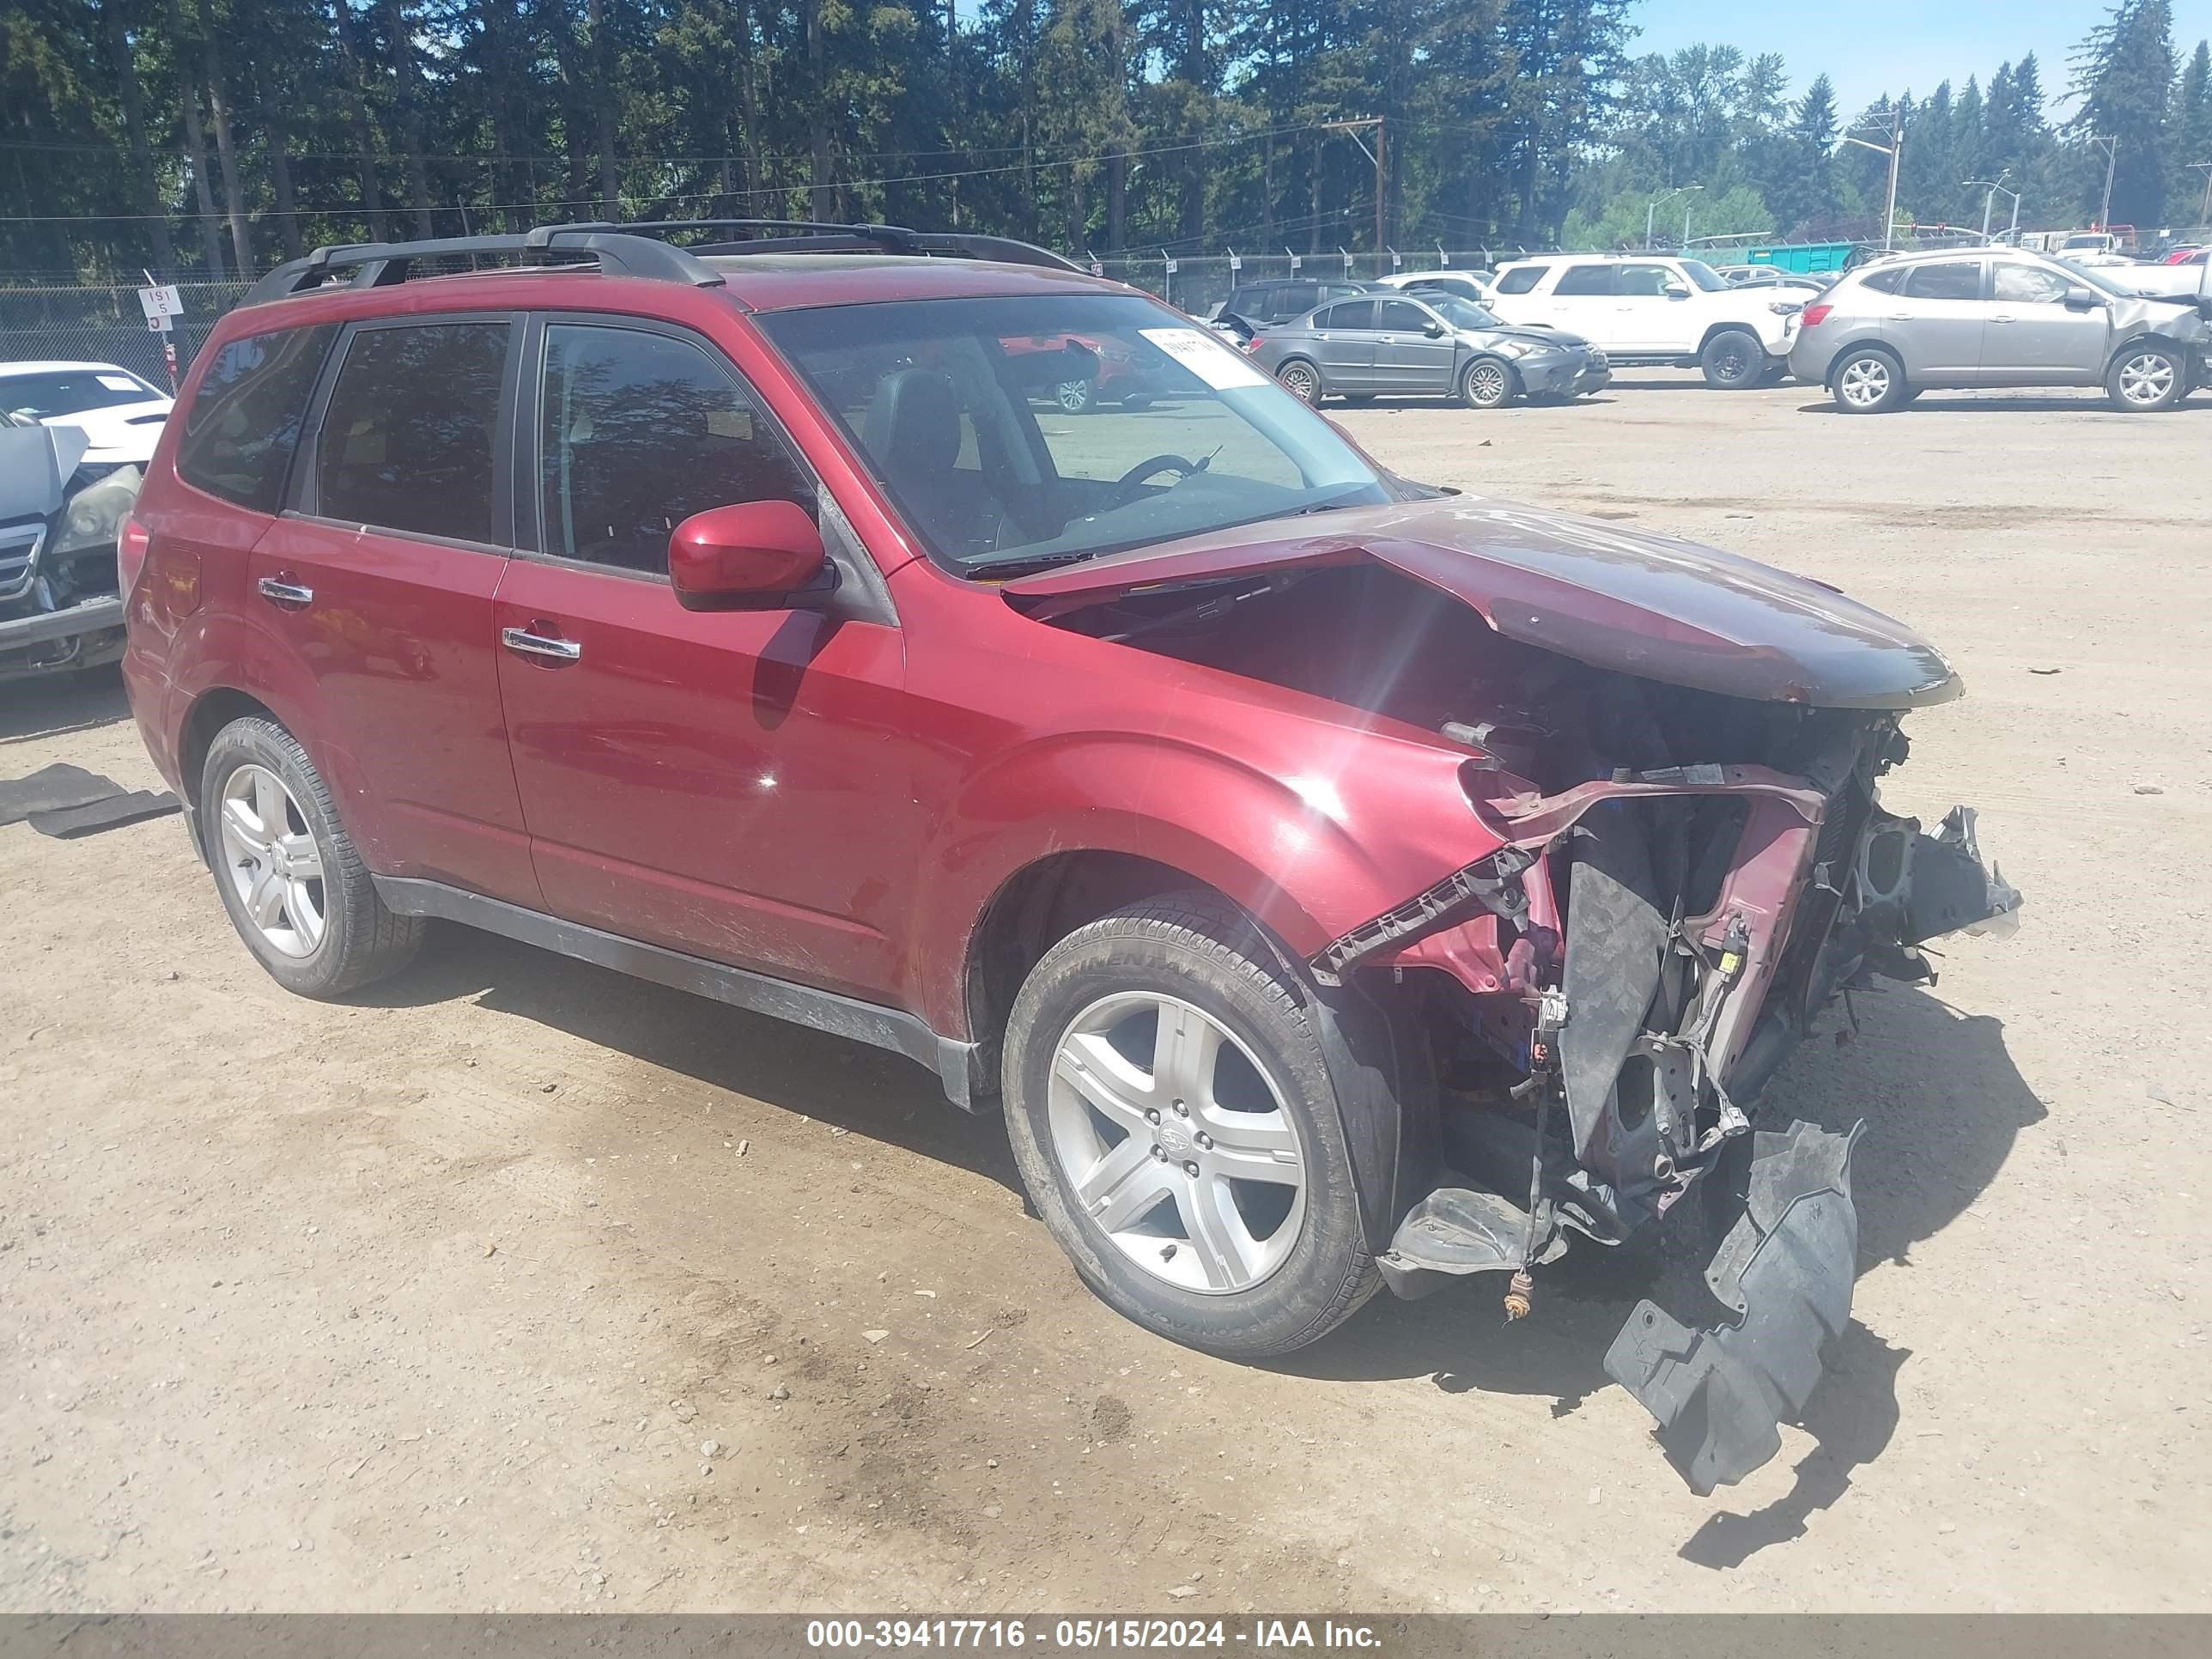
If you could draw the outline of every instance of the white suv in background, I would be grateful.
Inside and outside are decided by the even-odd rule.
[[[1704,261],[1656,255],[1574,255],[1511,262],[1499,266],[1487,304],[1501,319],[1514,325],[1552,327],[1581,336],[1602,349],[1614,366],[1656,364],[1701,368],[1709,386],[1729,390],[1750,388],[1781,378],[1795,341],[1802,303],[1766,290],[1733,288]]]

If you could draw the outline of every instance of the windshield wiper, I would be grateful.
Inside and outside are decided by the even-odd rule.
[[[1340,495],[1293,509],[1282,516],[1292,517],[1304,516],[1335,510],[1347,509],[1360,503],[1351,498],[1364,494],[1370,486],[1362,485]]]

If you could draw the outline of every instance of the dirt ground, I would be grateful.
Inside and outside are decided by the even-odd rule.
[[[2016,939],[1957,941],[1936,990],[1859,998],[1857,1041],[1801,1050],[1773,1097],[1834,1127],[1864,1115],[1857,1324],[1784,1455],[1740,1488],[1693,1498],[1598,1360],[1638,1286],[1585,1249],[1541,1279],[1535,1317],[1507,1328],[1491,1280],[1413,1305],[1381,1297],[1331,1340],[1273,1370],[1218,1363],[1152,1339],[1089,1297],[1022,1204],[998,1123],[958,1117],[908,1063],[486,937],[447,930],[413,972],[343,1007],[288,997],[240,947],[174,818],[69,843],[0,828],[0,1609],[926,1609],[946,1613],[1235,1609],[2201,1609],[2212,1606],[2208,1117],[2212,609],[2212,397],[2167,417],[2122,417],[2076,398],[1940,398],[1881,420],[1838,418],[1803,387],[1714,395],[1672,374],[1635,374],[1594,404],[1486,415],[1417,404],[1342,411],[1358,438],[1407,474],[1715,542],[1835,583],[1929,631],[1964,672],[1969,699],[1914,717],[1915,754],[1888,800],[1930,819],[1962,799],[2029,905]],[[112,678],[70,689],[0,689],[0,776],[67,760],[140,787],[155,782]]]

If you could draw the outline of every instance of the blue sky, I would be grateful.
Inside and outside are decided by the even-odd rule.
[[[1736,45],[1748,54],[1778,51],[1788,60],[1793,95],[1823,70],[1837,85],[1838,107],[1848,118],[1887,90],[1926,94],[1946,77],[1960,86],[1971,73],[1985,82],[1999,63],[2035,52],[2055,110],[2063,108],[2073,48],[2106,13],[2109,5],[2095,0],[1850,0],[1850,4],[1816,4],[1802,0],[1644,0],[1633,13],[1642,32],[1631,48],[1636,52],[1668,51],[1699,41]],[[2175,46],[2185,58],[2198,40],[2212,35],[2212,0],[2173,0]]]

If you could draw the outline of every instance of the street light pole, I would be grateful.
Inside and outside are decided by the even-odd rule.
[[[1902,145],[1901,127],[1901,106],[1893,106],[1891,113],[1890,143],[1887,146],[1845,133],[1842,141],[1887,155],[1889,162],[1885,221],[1884,249],[1887,252],[1893,250],[1897,191]]]
[[[2098,228],[2109,234],[2111,202],[2116,171],[2117,152],[2117,136],[2092,135],[2091,143],[2100,143],[2107,149],[2108,164]]]
[[[2016,242],[2021,199],[2021,192],[2010,190],[2002,180],[2009,174],[2008,168],[1996,180],[1970,179],[1960,181],[1962,186],[1985,186],[1987,191],[1982,233],[1983,241],[1986,244],[1990,239],[1990,225],[1992,216],[1994,195],[2000,192],[2007,194],[2012,200],[2012,240]]]
[[[2187,169],[2203,171],[2206,176],[2204,196],[2200,210],[2200,225],[2212,225],[2212,161],[2186,164]]]
[[[1655,233],[1656,208],[1678,196],[1703,189],[1701,184],[1671,190],[1652,198],[1647,207],[1647,222],[1646,236],[1644,248],[1647,252],[1652,249]],[[1686,211],[1685,241],[1687,234],[1687,219]]]

